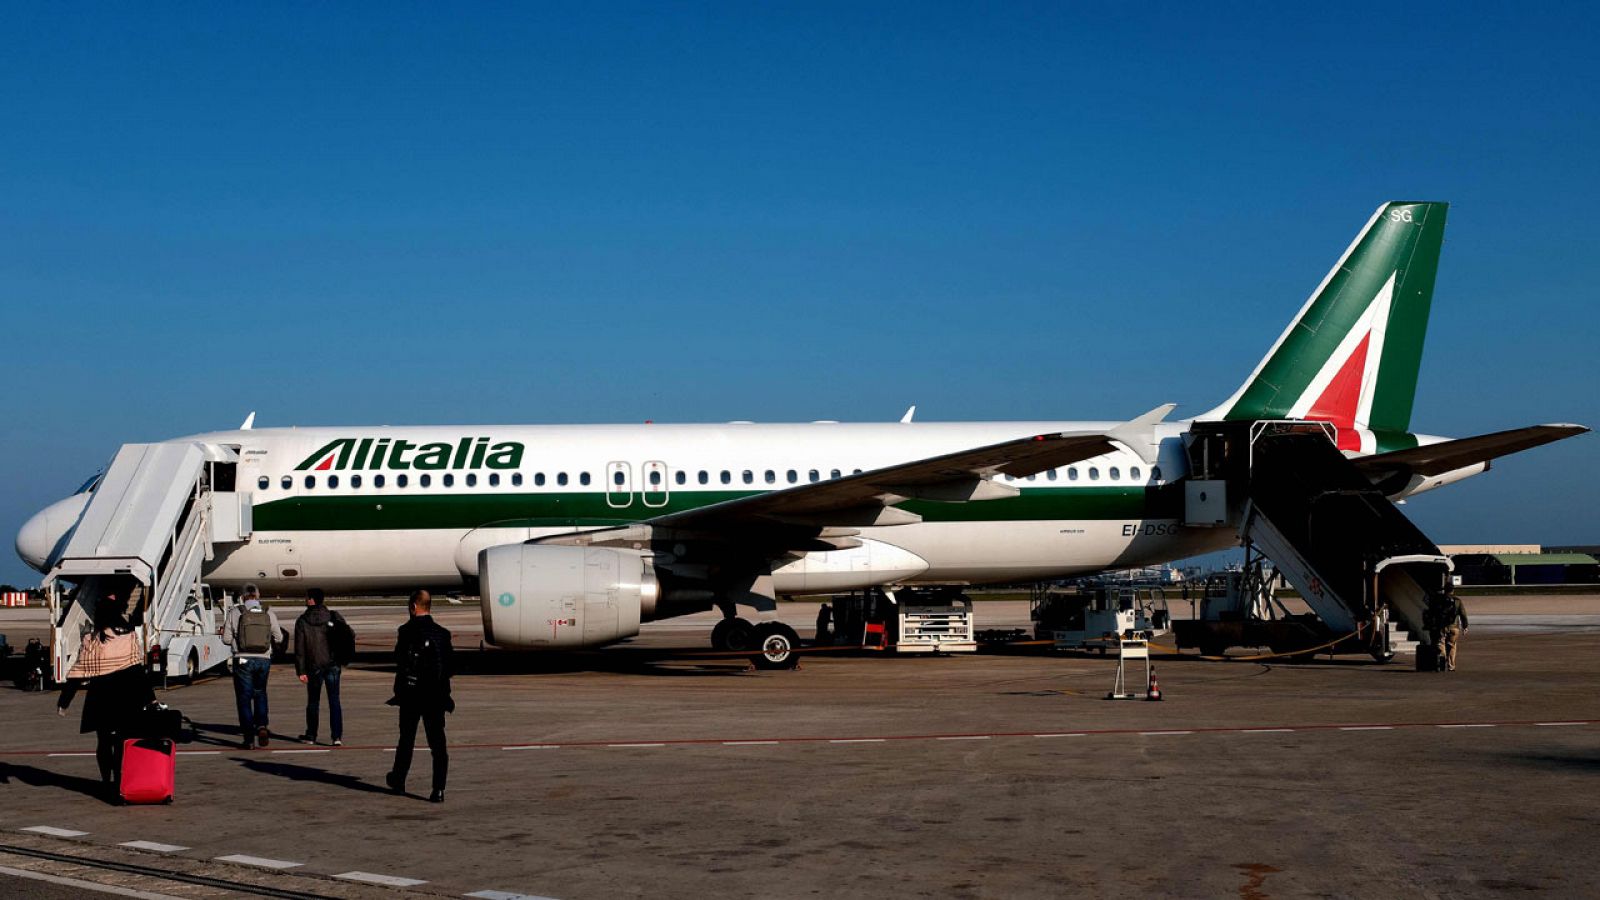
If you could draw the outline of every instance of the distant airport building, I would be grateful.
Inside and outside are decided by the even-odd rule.
[[[1539,545],[1454,545],[1440,548],[1455,561],[1457,574],[1466,585],[1544,585],[1600,583],[1600,560],[1596,554],[1600,547],[1543,547]]]

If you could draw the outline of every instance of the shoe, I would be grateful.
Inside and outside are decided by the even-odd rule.
[[[399,778],[394,772],[388,772],[385,776],[385,782],[390,789],[396,793],[404,794],[404,784],[403,779]]]
[[[343,743],[341,739],[336,739],[332,741],[332,746],[337,747],[342,747]]]
[[[260,746],[267,747],[270,743],[270,734],[267,726],[262,726],[257,729],[257,740]]]
[[[311,734],[302,734],[297,739],[298,743],[316,745],[316,736]]]
[[[428,801],[434,803],[440,803],[444,802],[444,793],[443,789],[435,789],[429,796]]]
[[[245,751],[252,751],[256,748],[252,741],[247,740],[241,743],[240,748]]]

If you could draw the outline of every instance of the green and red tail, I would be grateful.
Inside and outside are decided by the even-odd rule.
[[[1302,419],[1329,421],[1337,427],[1340,449],[1373,452],[1410,444],[1409,426],[1448,206],[1445,202],[1394,202],[1381,205],[1248,379],[1225,403],[1199,418],[1203,420]]]

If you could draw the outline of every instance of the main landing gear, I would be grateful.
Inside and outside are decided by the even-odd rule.
[[[711,632],[711,645],[714,650],[731,652],[754,651],[751,658],[757,668],[773,670],[794,668],[799,660],[797,651],[800,645],[798,633],[785,623],[772,621],[757,624],[736,616],[720,620]]]

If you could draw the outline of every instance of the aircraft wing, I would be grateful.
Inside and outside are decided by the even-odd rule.
[[[1587,427],[1571,424],[1548,424],[1509,430],[1357,458],[1351,461],[1368,476],[1379,476],[1396,471],[1427,476],[1437,475],[1590,431]]]

